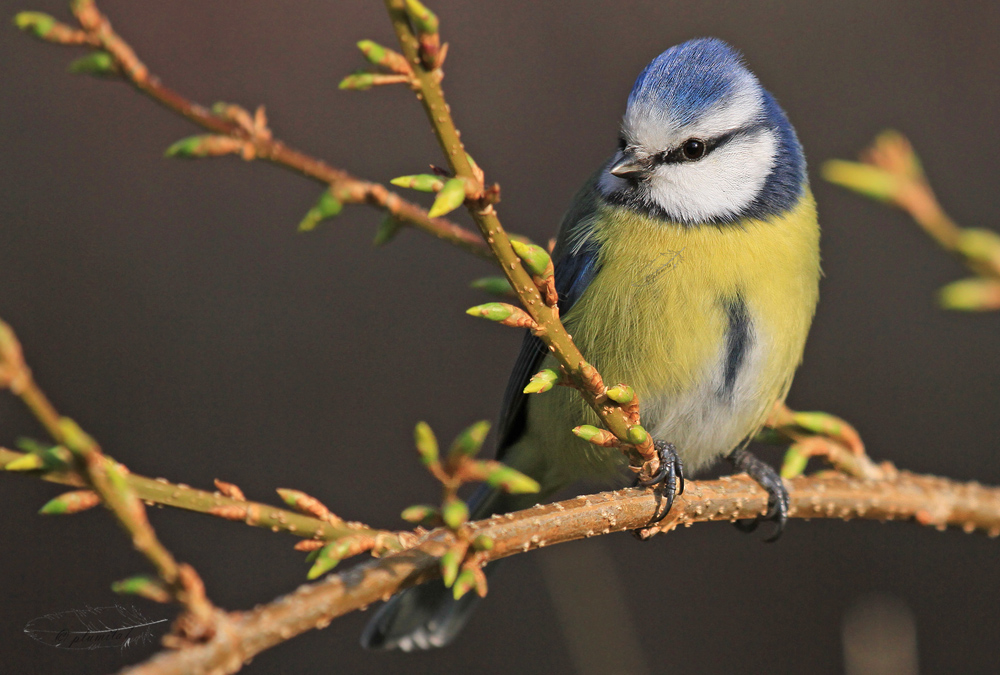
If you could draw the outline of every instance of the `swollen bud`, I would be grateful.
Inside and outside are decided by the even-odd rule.
[[[541,247],[533,244],[529,244],[516,240],[511,240],[511,244],[515,252],[522,261],[525,267],[532,276],[543,278],[543,279],[552,276],[553,270],[551,259],[547,251]]]
[[[489,421],[484,420],[475,423],[464,430],[457,436],[452,445],[449,456],[453,458],[460,456],[466,456],[470,457],[476,455],[481,448],[489,431],[491,425]]]
[[[39,454],[30,453],[22,456],[4,465],[4,470],[9,471],[29,471],[41,469],[45,467],[44,459]]]
[[[401,518],[407,522],[416,523],[423,523],[437,517],[439,513],[437,508],[427,505],[416,505],[406,508],[401,514]]]
[[[105,77],[115,76],[119,73],[116,64],[112,56],[106,52],[101,51],[97,51],[71,62],[68,68],[69,72],[76,74],[86,74]]]
[[[619,439],[609,431],[592,425],[581,425],[571,429],[574,434],[584,440],[601,447],[617,447],[620,443]]]
[[[339,214],[343,208],[343,204],[333,196],[330,190],[326,190],[322,194],[315,206],[308,212],[298,226],[298,231],[302,232],[313,230],[322,221],[333,217]]]
[[[443,504],[441,511],[441,516],[446,526],[453,530],[459,529],[468,519],[469,513],[467,505],[460,499],[452,497]]]
[[[437,440],[431,428],[426,422],[421,421],[416,424],[414,431],[414,437],[417,450],[424,465],[431,465],[438,461],[439,457],[439,448]]]
[[[487,483],[494,487],[498,487],[510,494],[523,494],[536,493],[540,490],[540,486],[538,482],[522,473],[510,467],[505,466],[501,466],[490,473],[487,478]]]
[[[480,534],[474,539],[472,543],[473,548],[477,551],[489,551],[493,549],[495,543],[493,539],[485,535]]]
[[[991,230],[972,228],[966,228],[961,230],[956,242],[956,247],[959,252],[971,260],[986,263],[996,270],[1000,271],[1000,234]]]
[[[112,583],[111,588],[113,592],[125,595],[136,595],[156,602],[165,603],[171,602],[172,596],[160,580],[141,575],[132,577]]]
[[[165,152],[165,156],[187,159],[232,154],[242,151],[245,145],[245,141],[227,136],[207,134],[193,136],[179,140],[170,146]]]
[[[493,302],[471,307],[465,312],[472,316],[478,316],[513,327],[536,327],[534,320],[524,311],[510,304]]]
[[[368,72],[358,72],[347,76],[338,84],[338,88],[344,90],[354,90],[363,91],[372,88],[376,83],[376,74]]]
[[[453,585],[453,596],[455,600],[458,600],[467,593],[476,587],[476,579],[474,574],[471,569],[464,568],[457,577]]]
[[[382,246],[390,242],[398,233],[402,228],[401,223],[390,214],[384,217],[380,222],[373,241],[374,246]]]
[[[465,181],[457,177],[448,180],[440,190],[432,206],[428,212],[428,216],[432,218],[436,218],[447,214],[461,206],[464,202],[466,197]]]
[[[805,470],[809,460],[809,456],[802,452],[799,445],[796,444],[789,447],[785,454],[780,473],[781,477],[787,479],[794,478],[802,474]]]
[[[405,8],[417,32],[429,34],[437,33],[439,28],[439,21],[436,15],[418,0],[405,0]]]
[[[822,165],[822,175],[828,181],[880,201],[891,201],[898,192],[900,181],[896,176],[880,168],[866,164],[841,160],[829,160]]]
[[[628,429],[628,438],[629,442],[636,446],[641,445],[647,442],[649,438],[649,436],[645,429],[640,425],[634,425]]]
[[[634,391],[630,386],[624,385],[617,385],[606,390],[606,395],[615,402],[623,405],[632,402],[634,395]]]
[[[451,587],[455,582],[462,559],[462,551],[457,547],[448,550],[440,559],[440,566],[442,575],[442,579],[446,587]]]
[[[532,376],[527,386],[523,389],[523,393],[527,394],[536,393],[543,393],[551,390],[560,378],[560,374],[556,371],[552,369],[545,369]]]
[[[939,301],[942,306],[947,309],[969,311],[984,311],[1000,309],[1000,281],[983,278],[971,278],[953,282],[942,288],[939,292]]]
[[[345,538],[329,543],[318,551],[313,565],[307,573],[307,579],[311,580],[315,579],[336,567],[342,559],[356,553],[356,541],[350,537]]]
[[[51,500],[41,507],[39,513],[45,515],[68,515],[78,513],[92,508],[100,504],[100,497],[92,490],[86,489],[67,492]]]
[[[38,38],[45,39],[49,34],[57,23],[55,18],[45,13],[28,11],[24,11],[15,15],[14,20],[16,27],[23,31],[31,34]]]
[[[401,187],[426,192],[438,192],[444,187],[445,183],[440,176],[429,174],[417,174],[397,177],[390,180],[391,184]]]

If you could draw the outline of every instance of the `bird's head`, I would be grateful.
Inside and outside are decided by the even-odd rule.
[[[707,38],[688,41],[667,50],[650,63],[639,76],[629,96],[617,152],[602,174],[599,187],[607,201],[688,225],[731,223],[748,217],[762,218],[785,211],[796,204],[805,186],[805,165],[800,145],[782,109],[743,64],[740,54],[719,39]]]

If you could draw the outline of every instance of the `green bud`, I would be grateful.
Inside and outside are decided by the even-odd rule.
[[[1000,270],[1000,234],[991,230],[972,228],[965,228],[960,231],[956,244],[957,250],[971,260],[979,262],[986,262]]]
[[[953,310],[970,311],[984,311],[1000,309],[1000,282],[991,279],[981,278],[971,278],[953,282],[942,288],[939,292],[939,301],[942,307]]]
[[[468,520],[469,512],[467,505],[461,500],[457,498],[451,498],[444,503],[441,510],[441,516],[446,526],[453,530],[458,529]]]
[[[190,158],[204,156],[202,149],[207,135],[197,135],[182,139],[172,144],[165,152],[165,157]]]
[[[493,539],[485,535],[478,535],[473,541],[472,545],[475,550],[480,551],[488,551],[492,550],[495,544]]]
[[[36,37],[44,39],[52,30],[57,22],[54,17],[40,12],[24,11],[15,15],[14,20],[16,27],[25,32],[30,33]]]
[[[572,430],[575,435],[586,441],[590,441],[599,435],[603,433],[604,430],[592,425],[579,425]]]
[[[453,596],[455,600],[458,600],[476,586],[475,574],[469,569],[463,569],[457,577],[453,585]]]
[[[436,15],[418,0],[405,0],[406,10],[417,32],[430,34],[437,33],[439,28],[439,21]]]
[[[301,232],[313,230],[322,221],[333,217],[339,214],[343,208],[343,204],[332,195],[329,189],[323,192],[315,206],[309,211],[300,223],[297,230]]]
[[[608,398],[622,405],[630,403],[634,397],[634,391],[630,386],[624,385],[617,385],[610,388],[606,391]]]
[[[308,553],[304,561],[308,563],[313,563],[318,557],[320,553],[321,549],[314,549]]]
[[[815,434],[834,436],[840,436],[842,432],[841,424],[839,419],[827,413],[821,412],[795,412],[792,417],[795,424],[800,427]]]
[[[787,479],[794,478],[802,474],[805,470],[809,460],[809,456],[804,453],[795,445],[789,447],[785,454],[780,473],[781,477]]]
[[[449,457],[457,457],[462,455],[471,457],[477,454],[481,448],[489,431],[491,424],[489,421],[483,420],[473,424],[461,432],[454,441],[451,447]]]
[[[357,43],[358,47],[368,61],[376,65],[379,65],[386,59],[387,49],[371,40],[362,40]]]
[[[434,507],[426,505],[416,505],[406,508],[401,514],[401,518],[407,522],[416,523],[423,523],[439,515],[438,509]]]
[[[822,165],[822,175],[828,181],[880,201],[892,201],[899,188],[899,179],[892,174],[882,169],[866,164],[841,160],[829,160]]]
[[[461,206],[465,200],[466,196],[465,181],[459,178],[453,178],[448,180],[440,190],[432,206],[428,212],[428,216],[432,218],[436,218],[447,214]]]
[[[444,187],[445,183],[441,177],[433,174],[417,174],[413,175],[401,176],[390,180],[390,183],[397,186],[424,192],[438,192]]]
[[[112,583],[111,588],[113,592],[125,595],[136,595],[156,602],[169,603],[173,598],[161,581],[143,575],[132,577]]]
[[[398,233],[402,228],[401,223],[390,214],[385,216],[380,222],[373,241],[374,246],[382,246],[390,242]]]
[[[414,437],[417,450],[424,465],[430,465],[438,461],[439,457],[439,448],[437,440],[431,428],[426,422],[421,421],[416,424],[414,431]]]
[[[474,289],[484,291],[496,295],[507,296],[511,296],[515,295],[509,281],[504,277],[485,277],[471,281],[470,287]]]
[[[454,584],[458,574],[459,566],[462,561],[460,555],[460,551],[456,548],[451,548],[440,558],[440,566],[442,575],[442,579],[446,587],[450,587]]]
[[[510,317],[517,308],[505,303],[494,302],[487,303],[470,308],[465,312],[472,316],[482,317],[492,321],[500,322]]]
[[[493,487],[498,487],[510,494],[521,494],[536,493],[540,490],[540,486],[538,482],[522,473],[510,467],[502,466],[490,473],[486,482]]]
[[[344,90],[352,90],[363,91],[372,88],[376,82],[376,74],[368,72],[357,72],[346,77],[338,83],[338,88]]]
[[[628,441],[634,445],[640,445],[645,443],[649,437],[645,429],[640,425],[634,425],[628,429]]]
[[[529,394],[534,393],[543,393],[551,390],[560,378],[560,374],[556,371],[552,369],[545,369],[532,376],[527,386],[523,389],[523,393]]]
[[[109,53],[102,51],[97,51],[73,61],[69,66],[69,72],[76,74],[88,74],[98,76],[117,76],[117,67],[113,58]]]
[[[37,454],[26,454],[8,463],[4,466],[4,470],[9,471],[30,471],[44,468],[45,463],[42,457]]]
[[[526,269],[534,276],[545,278],[552,275],[551,259],[549,255],[542,247],[532,244],[526,244],[516,240],[512,240],[511,244],[515,252],[522,261]]]
[[[344,537],[344,538],[334,541],[319,549],[313,565],[307,573],[307,579],[313,580],[328,572],[336,567],[342,559],[350,554],[350,549],[354,543],[350,537]]]
[[[41,507],[39,513],[45,515],[68,515],[78,513],[94,507],[100,504],[100,497],[91,489],[66,492],[51,500]]]

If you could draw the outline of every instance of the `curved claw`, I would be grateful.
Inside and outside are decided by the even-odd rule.
[[[768,510],[764,515],[752,520],[738,521],[734,523],[738,529],[744,532],[754,532],[761,522],[770,521],[775,522],[774,531],[763,542],[768,543],[774,542],[782,535],[788,518],[790,497],[778,473],[769,465],[760,460],[748,451],[742,448],[738,448],[728,457],[737,469],[746,473],[765,489],[769,493]]]
[[[665,506],[652,521],[653,525],[664,519],[671,509],[676,495],[684,492],[684,478],[683,465],[673,445],[662,441],[655,441],[654,446],[657,452],[659,461],[659,469],[656,475],[647,480],[637,479],[637,485],[647,487],[662,485],[665,499]]]

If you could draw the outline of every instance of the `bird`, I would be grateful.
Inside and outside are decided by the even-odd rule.
[[[646,66],[630,91],[615,151],[578,191],[564,217],[552,252],[561,318],[576,344],[607,382],[628,383],[640,398],[642,423],[655,440],[662,466],[657,477],[669,505],[683,478],[727,457],[738,471],[749,473],[769,494],[768,511],[755,521],[740,521],[749,530],[762,520],[774,521],[776,539],[787,518],[789,496],[777,472],[745,448],[777,402],[784,400],[802,355],[818,299],[820,268],[818,217],[801,145],[783,109],[746,66],[742,54],[720,39],[699,37],[667,49]],[[497,458],[540,482],[540,494],[510,495],[484,487],[469,503],[473,519],[526,508],[581,478],[621,480],[625,461],[620,451],[591,445],[570,432],[576,425],[600,423],[578,392],[566,386],[531,395],[522,393],[531,376],[542,368],[559,366],[540,338],[526,333],[504,396],[498,429]],[[404,591],[383,606],[361,635],[364,647],[409,651],[443,646],[455,639],[479,598],[471,592],[457,601],[439,579]]]

